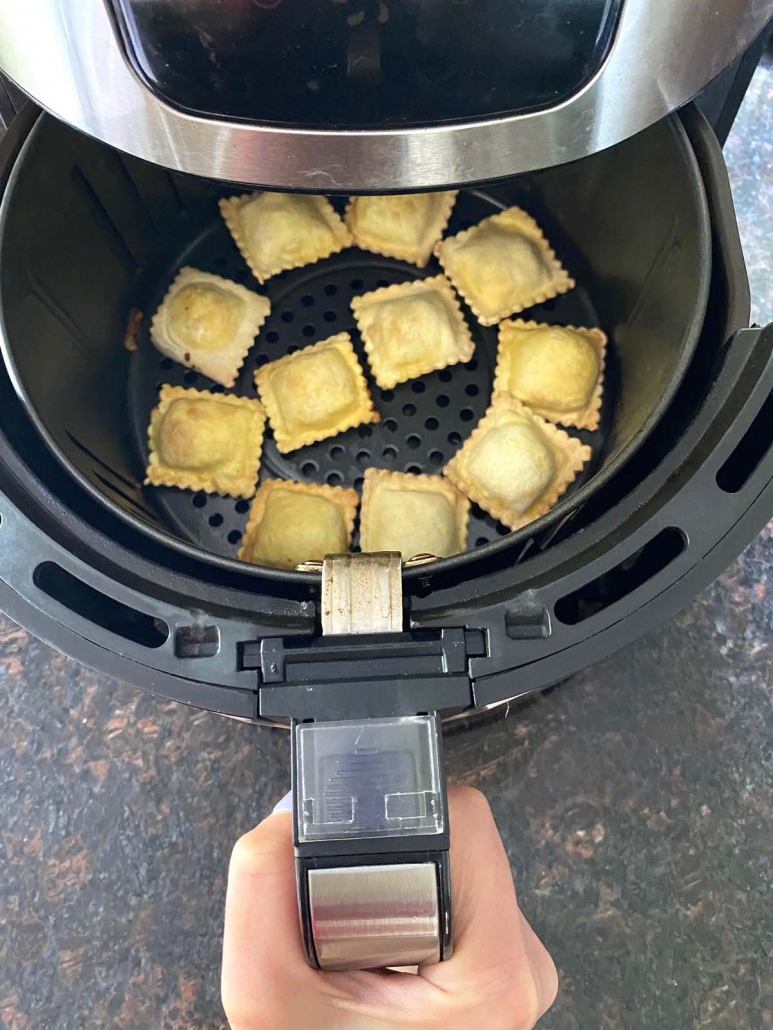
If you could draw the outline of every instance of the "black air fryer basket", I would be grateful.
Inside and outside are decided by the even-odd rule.
[[[673,613],[726,565],[773,511],[773,359],[773,330],[748,329],[748,291],[724,165],[714,133],[691,107],[617,146],[574,164],[462,192],[449,231],[455,232],[506,205],[520,204],[536,216],[579,285],[576,290],[529,312],[529,317],[562,324],[601,325],[612,339],[601,432],[587,435],[594,456],[582,478],[546,517],[507,536],[487,514],[474,508],[467,554],[403,570],[405,632],[395,635],[373,691],[373,673],[355,642],[324,675],[308,673],[319,631],[319,575],[249,566],[235,560],[248,503],[183,491],[143,489],[147,420],[161,382],[213,389],[213,383],[162,358],[142,332],[136,351],[124,347],[124,331],[133,308],[151,316],[176,270],[188,264],[249,284],[251,278],[217,213],[217,198],[234,191],[120,155],[44,116],[20,117],[4,141],[0,222],[0,304],[4,366],[0,372],[0,606],[40,636],[79,659],[167,696],[243,718],[335,717],[368,716],[479,709],[545,686],[613,650]],[[283,456],[268,442],[261,475],[359,486],[365,466],[437,473],[472,430],[489,402],[497,331],[476,326],[473,361],[373,395],[383,420]],[[273,312],[240,375],[236,391],[251,397],[255,367],[354,324],[348,306],[353,295],[416,276],[416,268],[386,258],[348,251],[268,281]],[[295,679],[306,684],[302,695],[280,688]]]

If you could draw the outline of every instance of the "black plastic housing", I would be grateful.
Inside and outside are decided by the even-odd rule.
[[[545,687],[610,652],[672,615],[725,567],[770,517],[773,507],[773,330],[748,329],[748,290],[723,159],[710,127],[690,108],[682,116],[709,206],[712,257],[706,314],[698,326],[700,338],[678,391],[637,451],[559,523],[550,522],[514,548],[494,542],[465,557],[415,569],[405,575],[407,645],[412,645],[417,631],[472,631],[485,649],[466,655],[472,706],[483,707]],[[5,369],[0,374],[0,607],[40,637],[82,661],[165,696],[241,718],[258,719],[264,683],[244,659],[257,641],[317,636],[318,580],[301,574],[269,575],[196,550],[118,510],[116,499],[106,505],[84,461],[79,471],[68,471],[41,434],[44,424],[22,405]],[[10,304],[21,301],[15,285],[32,243],[33,221],[28,235],[15,233],[16,253],[6,252],[0,273],[4,347],[21,346]],[[601,318],[620,324],[626,295],[634,303],[636,273],[649,282],[651,267],[632,253],[617,261],[619,289]],[[71,302],[105,320],[105,331],[122,332],[116,295],[104,301],[81,274],[73,278]],[[0,182],[5,186],[31,128],[30,115],[15,122],[5,140]],[[59,393],[58,373],[49,367],[48,420],[58,407],[83,417],[78,405],[95,397],[95,391]],[[639,318],[651,313],[652,341],[681,355],[685,328],[677,342],[662,335],[663,306],[645,304]],[[671,305],[694,308],[694,284],[666,274]],[[114,169],[114,155],[79,137],[83,165]],[[620,193],[609,195],[609,233],[621,235],[620,209],[630,166],[620,177]],[[584,164],[550,172],[592,191],[593,178]],[[30,167],[30,198],[42,196],[45,169]],[[48,306],[48,317],[61,324],[79,311]],[[559,178],[545,204],[561,218]],[[122,448],[122,437],[99,424],[108,448]],[[94,237],[81,231],[80,246],[93,247],[95,263],[103,255]],[[28,312],[41,320],[40,298],[26,291]],[[449,691],[443,711],[459,710],[458,695]],[[132,272],[121,289],[127,307],[132,299]],[[99,418],[109,418],[108,405],[96,398]],[[202,184],[182,181],[175,186],[200,192]],[[579,207],[588,225],[599,211]],[[36,415],[43,416],[47,397],[39,394]],[[163,231],[166,207],[154,211]],[[30,348],[38,345],[37,333],[26,333]],[[354,668],[351,690],[362,689]],[[71,255],[82,255],[74,236]],[[659,246],[670,239],[667,222]],[[104,475],[119,490],[123,481]]]

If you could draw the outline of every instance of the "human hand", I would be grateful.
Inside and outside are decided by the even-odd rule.
[[[306,964],[299,926],[290,813],[276,812],[237,842],[231,859],[226,906],[221,996],[232,1030],[473,1030],[530,1030],[555,999],[558,981],[553,961],[519,910],[506,854],[485,797],[474,789],[454,787],[449,788],[454,952],[449,961],[420,968],[418,974],[365,971],[321,973]]]

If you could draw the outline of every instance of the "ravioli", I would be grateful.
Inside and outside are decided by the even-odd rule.
[[[356,245],[364,249],[407,261],[422,267],[426,265],[435,244],[441,238],[455,203],[458,191],[402,195],[368,196],[352,197],[346,209],[345,220]]]
[[[262,483],[253,501],[238,557],[243,561],[284,569],[292,569],[306,561],[323,559],[326,555],[346,553],[349,549],[359,499],[355,490],[338,487],[278,480],[267,480]]]
[[[550,299],[571,289],[575,284],[559,262],[535,220],[518,207],[511,207],[499,213],[486,218],[476,225],[437,244],[434,251],[448,277],[483,326],[493,325],[509,315]]]
[[[327,199],[319,195],[260,192],[220,200],[219,205],[222,216],[241,253],[254,275],[261,283],[282,271],[310,264],[327,257],[351,245],[352,239],[348,229]]]
[[[362,551],[399,551],[404,561],[421,554],[445,557],[465,551],[470,507],[468,499],[449,482],[440,476],[415,475],[370,468],[365,471],[361,514],[360,545]]]
[[[600,329],[554,326],[508,319],[500,324],[497,367],[493,392],[504,392],[519,400],[537,414],[550,421],[582,429],[594,430],[598,428],[602,401],[606,344],[608,339]]]
[[[149,459],[145,484],[175,487],[246,498],[253,496],[257,482],[266,417],[262,406],[257,400],[166,385],[161,386],[159,403],[152,413],[149,428]]]
[[[255,380],[280,452],[287,453],[303,446],[337,434],[360,424],[378,422],[381,418],[374,408],[365,377],[354,352],[349,334],[343,332],[267,364],[255,372]]]
[[[390,389],[398,383],[456,363],[468,361],[473,356],[474,344],[457,299],[447,279],[441,276],[386,287],[353,299],[351,306],[360,331],[375,381],[383,389]]]
[[[269,300],[228,279],[186,266],[182,269],[171,285],[151,324],[150,333],[153,343],[161,353],[227,387],[233,387],[238,372],[255,338],[270,312]]]
[[[495,396],[490,407],[472,434],[444,470],[444,474],[470,499],[512,530],[518,529],[546,513],[557,501],[591,457],[590,448],[547,421],[532,413],[516,399],[501,394]]]

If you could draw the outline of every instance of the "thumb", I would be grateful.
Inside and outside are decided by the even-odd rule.
[[[248,1025],[239,1021],[239,1013],[252,1013],[271,1006],[274,992],[286,1007],[288,992],[296,992],[313,973],[306,963],[298,922],[291,815],[287,812],[275,812],[237,842],[231,857],[225,911],[222,976],[222,999],[229,1019],[234,1026]]]

